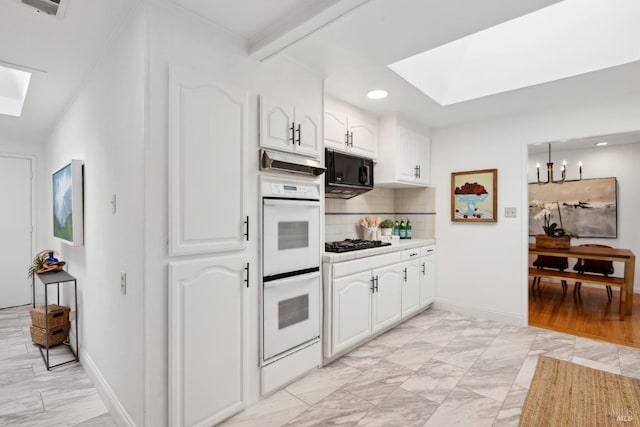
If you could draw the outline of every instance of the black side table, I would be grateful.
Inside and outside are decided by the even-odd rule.
[[[42,349],[42,346],[38,346],[42,357],[48,371],[55,367],[79,361],[79,351],[78,312],[77,289],[77,282],[76,278],[72,276],[65,271],[35,274],[32,280],[33,308],[36,308],[35,287],[35,276],[43,283],[45,291],[45,308],[46,342],[46,356]],[[73,359],[51,366],[49,357],[48,316],[48,286],[52,284],[57,284],[57,304],[60,305],[60,283],[73,282],[74,286],[75,318],[75,334],[76,350],[73,349],[70,342],[66,345],[74,357]]]

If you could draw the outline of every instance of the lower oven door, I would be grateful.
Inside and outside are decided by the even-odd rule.
[[[263,357],[265,361],[296,347],[319,338],[320,328],[320,297],[321,285],[319,272],[276,280],[264,283],[263,306]]]

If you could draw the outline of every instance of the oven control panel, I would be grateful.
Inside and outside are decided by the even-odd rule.
[[[277,196],[286,196],[300,198],[312,198],[316,199],[319,198],[318,189],[312,186],[289,184],[281,184],[271,183],[271,189],[272,195]]]

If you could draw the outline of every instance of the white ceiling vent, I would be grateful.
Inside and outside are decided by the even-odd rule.
[[[39,12],[43,12],[49,15],[61,16],[64,10],[65,4],[65,0],[19,0],[24,4],[35,8]]]

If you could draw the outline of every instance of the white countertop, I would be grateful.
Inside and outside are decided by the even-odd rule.
[[[398,251],[435,244],[435,239],[408,239],[406,240],[394,240],[390,246],[384,246],[375,248],[359,250],[341,253],[324,252],[322,259],[323,263],[335,263],[352,260]]]

